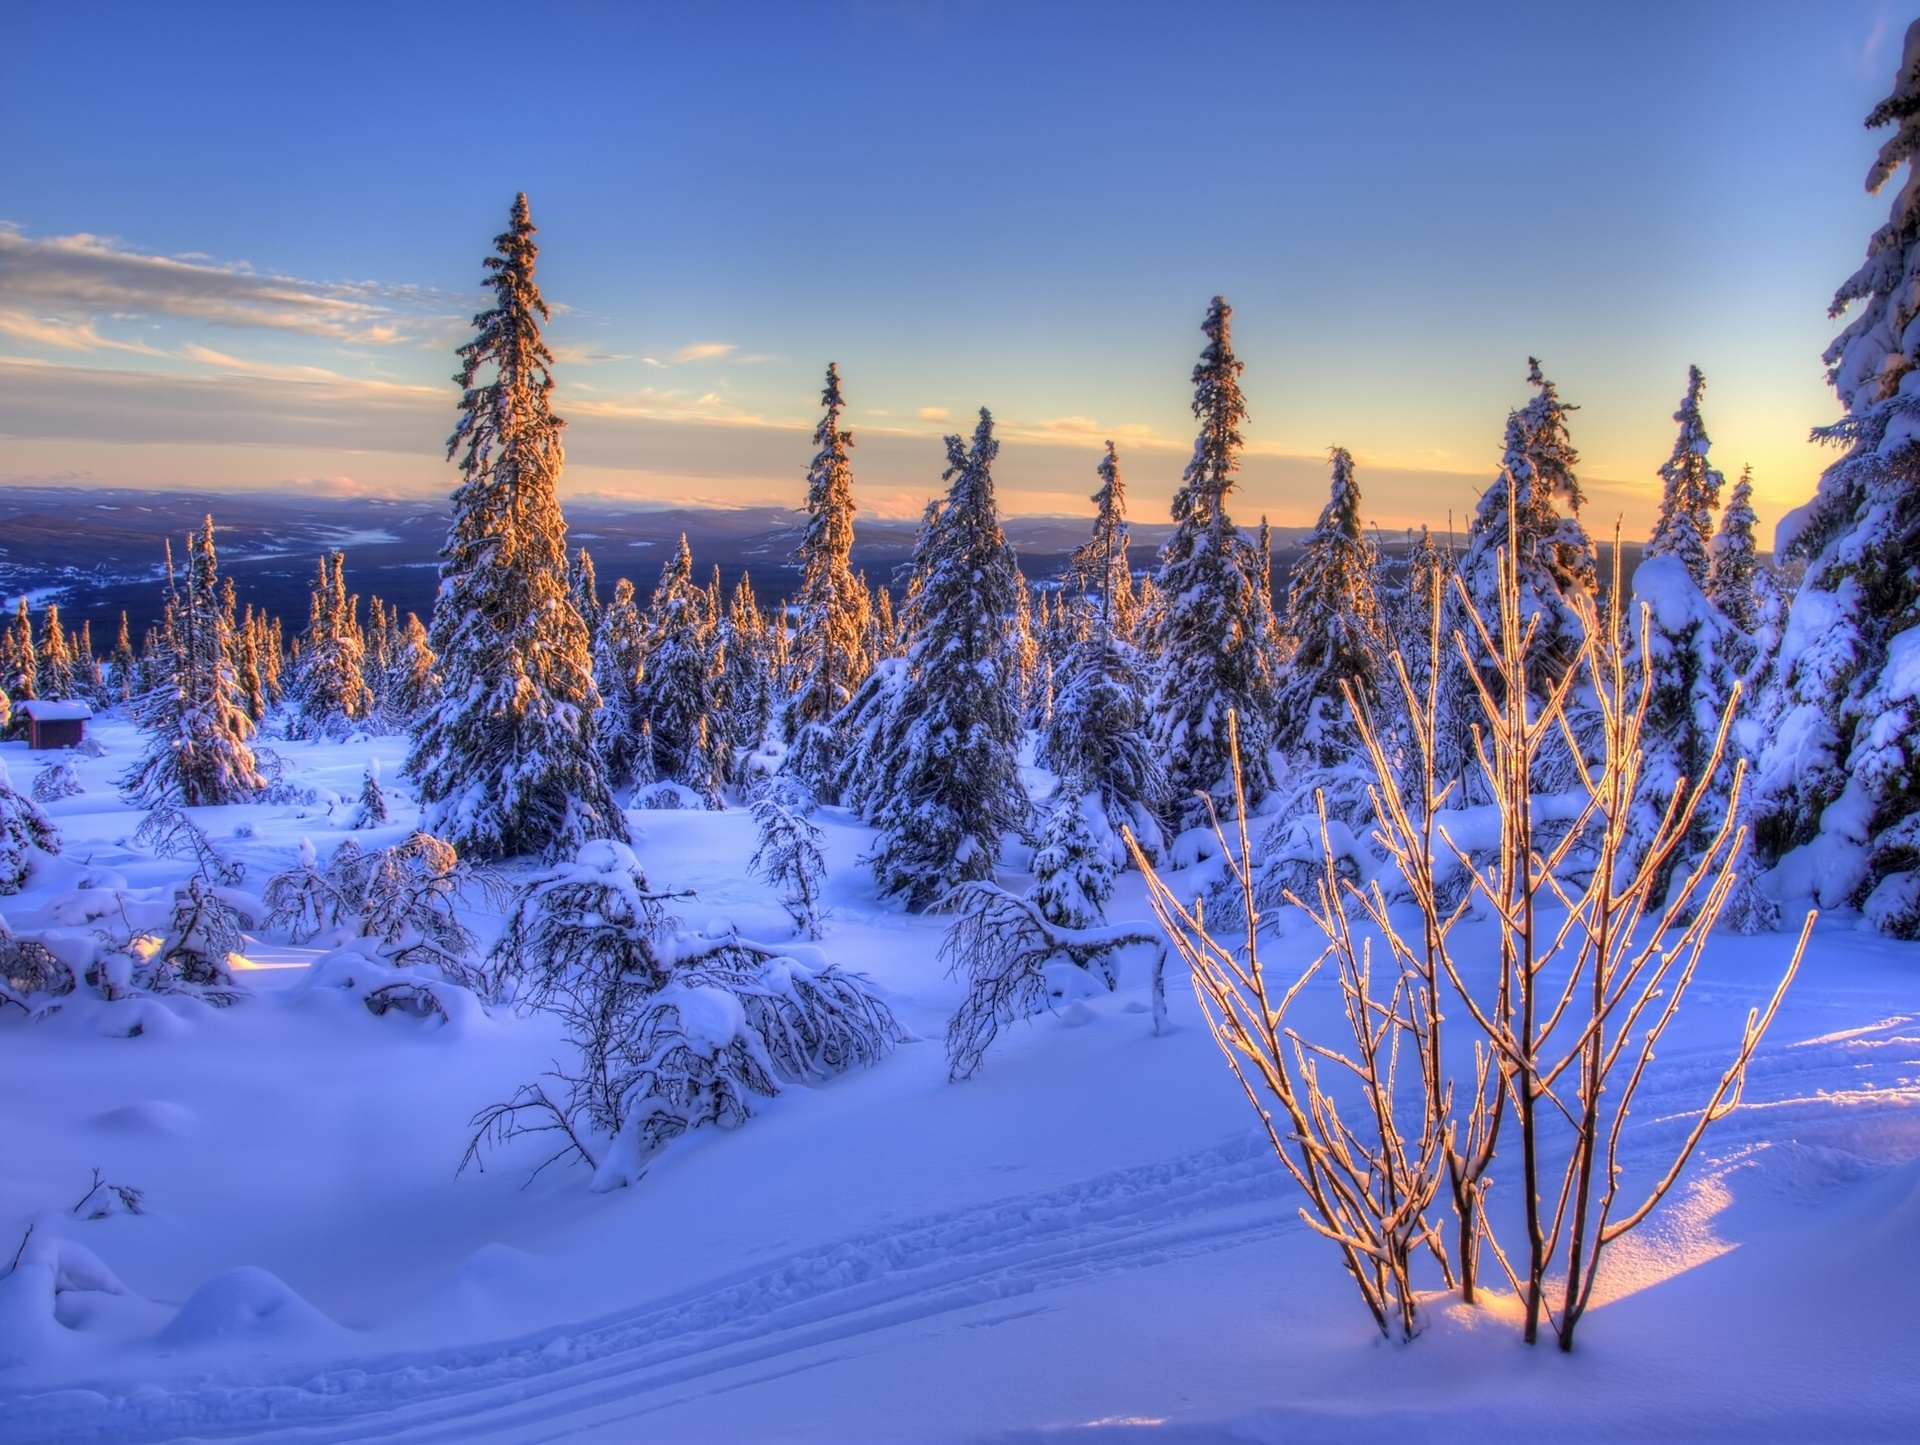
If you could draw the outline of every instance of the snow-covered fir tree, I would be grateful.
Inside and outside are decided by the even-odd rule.
[[[427,629],[416,614],[409,612],[405,622],[396,631],[384,705],[389,718],[402,729],[408,729],[438,702],[441,686],[437,659],[432,649]]]
[[[122,702],[130,701],[134,693],[137,659],[131,640],[128,615],[123,609],[120,615],[116,640],[107,662],[109,684],[115,700]]]
[[[1678,557],[1694,581],[1704,588],[1707,581],[1714,510],[1719,504],[1724,475],[1708,463],[1710,444],[1699,405],[1706,381],[1698,366],[1690,367],[1686,394],[1674,419],[1680,428],[1671,458],[1660,469],[1663,491],[1659,518],[1646,554]]]
[[[776,686],[771,638],[772,630],[758,604],[748,575],[744,571],[730,596],[718,630],[720,676],[718,705],[730,747],[752,750],[764,743],[774,712]]]
[[[1016,766],[1021,728],[1015,706],[1014,615],[1026,603],[1014,554],[1000,527],[990,471],[998,450],[990,413],[983,408],[970,446],[959,436],[948,437],[947,496],[932,509],[916,545],[915,564],[923,582],[915,602],[915,638],[907,655],[905,683],[891,698],[883,792],[868,814],[881,833],[871,858],[880,891],[920,910],[938,901],[958,882],[992,878],[1003,831],[1024,821],[1027,803]]]
[[[577,550],[569,566],[569,589],[575,606],[591,637],[597,631],[601,616],[601,607],[595,565],[586,547],[582,545]]]
[[[303,641],[293,693],[297,706],[289,728],[295,737],[326,737],[343,735],[351,727],[368,719],[374,699],[366,681],[367,660],[364,635],[358,618],[358,597],[348,594],[344,574],[344,553],[322,554],[310,596],[309,624]]]
[[[39,661],[33,625],[27,599],[23,594],[17,601],[15,616],[6,638],[4,689],[15,704],[38,697]]]
[[[1859,312],[1826,352],[1830,378],[1848,414],[1815,435],[1847,449],[1822,475],[1815,498],[1784,520],[1776,535],[1776,556],[1807,565],[1773,664],[1775,697],[1768,706],[1772,722],[1758,768],[1757,833],[1763,859],[1778,863],[1775,892],[1784,898],[1812,895],[1822,906],[1859,905],[1872,926],[1899,937],[1920,937],[1920,371],[1920,210],[1920,190],[1910,169],[1920,148],[1920,25],[1908,28],[1893,92],[1869,114],[1868,125],[1896,127],[1867,175],[1868,189],[1876,192],[1903,163],[1910,168],[1886,223],[1870,240],[1866,262],[1835,294],[1832,315],[1858,302]]]
[[[755,791],[750,807],[757,831],[757,846],[748,866],[767,883],[779,890],[781,904],[792,920],[796,934],[812,940],[821,937],[826,871],[820,828],[811,819],[816,803],[802,782],[782,774],[765,780]]]
[[[1115,444],[1109,440],[1096,471],[1101,484],[1092,497],[1097,512],[1090,539],[1073,553],[1067,572],[1089,604],[1088,620],[1097,615],[1098,625],[1110,636],[1122,642],[1132,642],[1138,613],[1128,554],[1129,533],[1125,517],[1125,488]]]
[[[647,646],[646,631],[630,579],[617,579],[612,600],[604,610],[595,640],[594,671],[601,704],[595,723],[595,738],[610,785],[618,788],[630,786],[635,780],[640,718],[639,691]]]
[[[1733,628],[1750,638],[1757,630],[1761,620],[1760,567],[1755,533],[1757,518],[1752,505],[1751,467],[1746,467],[1733,486],[1709,547],[1709,560],[1705,591],[1709,600]]]
[[[384,826],[388,820],[388,803],[381,785],[378,759],[371,759],[364,773],[361,794],[348,826],[356,830]]]
[[[1571,443],[1566,417],[1573,408],[1561,400],[1536,359],[1529,358],[1529,381],[1539,392],[1526,406],[1509,414],[1500,475],[1480,497],[1459,569],[1466,590],[1495,640],[1499,643],[1498,554],[1512,545],[1521,591],[1519,616],[1522,628],[1538,617],[1528,659],[1529,680],[1541,690],[1565,674],[1581,644],[1582,626],[1570,599],[1577,592],[1594,593],[1597,587],[1595,551],[1578,517],[1583,498],[1574,470],[1579,458]]]
[[[723,660],[715,646],[716,626],[708,592],[693,581],[691,553],[683,533],[677,551],[665,566],[652,598],[646,623],[647,645],[636,693],[636,715],[651,740],[651,755],[645,769],[652,777],[692,789],[715,807],[720,805],[719,788],[729,780],[730,745],[719,709],[719,665]]]
[[[1246,794],[1251,805],[1270,790],[1273,778],[1268,752],[1279,642],[1270,600],[1262,585],[1268,566],[1234,524],[1226,507],[1243,442],[1239,429],[1247,415],[1238,380],[1244,365],[1232,354],[1229,305],[1216,296],[1201,327],[1208,341],[1193,372],[1193,412],[1201,422],[1193,453],[1171,507],[1175,530],[1161,551],[1154,581],[1159,600],[1150,637],[1158,674],[1149,707],[1153,741],[1166,766],[1175,818],[1181,829],[1204,824],[1209,816],[1204,794],[1224,815],[1233,807],[1228,714],[1236,713]]]
[[[838,764],[838,746],[831,723],[862,683],[874,660],[869,642],[870,604],[866,585],[851,569],[855,509],[852,496],[851,433],[840,426],[844,404],[837,365],[829,363],[822,395],[823,416],[814,434],[815,453],[807,477],[806,526],[794,558],[802,573],[795,604],[791,696],[784,711],[782,729],[792,748],[788,767],[816,789],[829,779]]]
[[[213,520],[209,515],[201,532],[188,538],[188,560],[183,587],[173,583],[170,561],[168,590],[152,685],[134,703],[135,716],[146,735],[146,752],[121,781],[130,796],[150,808],[163,804],[202,806],[248,801],[265,786],[248,740],[254,730],[231,661],[225,610],[220,595]]]
[[[1071,790],[1052,803],[1033,863],[1035,882],[1029,896],[1049,922],[1061,928],[1088,929],[1105,923],[1104,907],[1113,892],[1113,868],[1107,851],[1088,822],[1084,795]]]
[[[1632,585],[1635,599],[1644,609],[1648,697],[1643,742],[1641,826],[1651,834],[1683,779],[1690,789],[1701,785],[1736,675],[1727,658],[1727,624],[1705,595],[1712,510],[1720,489],[1722,475],[1709,464],[1710,445],[1698,403],[1705,383],[1698,368],[1691,368],[1686,398],[1674,418],[1679,428],[1673,456],[1659,471],[1665,486],[1656,526]],[[1733,760],[1729,750],[1708,781],[1711,801],[1698,810],[1685,858],[1675,856],[1675,865],[1690,863],[1711,837],[1714,821],[1723,816]]]
[[[1149,735],[1144,670],[1128,631],[1133,621],[1133,597],[1127,557],[1124,486],[1112,443],[1096,471],[1102,483],[1092,498],[1097,508],[1092,537],[1075,554],[1068,573],[1081,590],[1056,610],[1076,613],[1077,625],[1062,630],[1078,634],[1055,671],[1052,713],[1038,741],[1036,761],[1057,773],[1062,789],[1076,795],[1110,867],[1123,870],[1131,861],[1119,829],[1127,827],[1150,859],[1159,857],[1163,843],[1159,813],[1167,801],[1167,779]]]
[[[45,612],[38,651],[38,672],[37,689],[39,696],[51,699],[68,699],[77,696],[78,681],[74,654],[60,617],[58,603],[49,601]]]
[[[33,850],[57,854],[60,850],[59,835],[54,826],[29,798],[14,789],[4,763],[0,760],[0,896],[18,893],[28,879]]]
[[[430,642],[444,678],[438,702],[415,723],[407,770],[418,783],[425,828],[467,854],[481,859],[530,854],[569,856],[588,838],[625,838],[627,829],[609,790],[591,735],[596,707],[589,633],[570,597],[565,523],[554,493],[563,462],[562,421],[551,412],[552,356],[540,333],[549,312],[535,282],[536,234],[522,193],[485,266],[495,304],[475,317],[475,337],[460,349],[461,417],[449,441],[448,458],[458,457],[463,478],[453,494],[453,519],[442,557]]]
[[[1359,744],[1349,719],[1343,687],[1352,690],[1363,707],[1376,696],[1387,640],[1374,583],[1378,564],[1377,549],[1362,530],[1359,493],[1350,452],[1338,447],[1331,449],[1331,496],[1291,573],[1286,626],[1296,646],[1284,669],[1276,705],[1275,743],[1290,752],[1298,751],[1322,764],[1347,758]]]

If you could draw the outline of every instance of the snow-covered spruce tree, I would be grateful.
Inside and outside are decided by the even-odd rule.
[[[1079,792],[1068,792],[1049,806],[1045,828],[1033,861],[1034,885],[1029,895],[1049,923],[1067,929],[1088,929],[1105,923],[1104,906],[1113,893],[1113,868],[1086,815],[1085,798]]]
[[[1895,125],[1867,177],[1876,192],[1904,162],[1911,174],[1894,201],[1888,221],[1870,240],[1865,265],[1835,293],[1832,315],[1858,301],[1860,312],[1826,352],[1830,378],[1848,414],[1814,436],[1848,448],[1822,475],[1815,498],[1783,520],[1776,535],[1776,556],[1807,565],[1774,662],[1773,722],[1759,764],[1756,830],[1763,859],[1776,863],[1773,891],[1785,900],[1812,894],[1823,906],[1858,905],[1872,926],[1895,936],[1920,939],[1920,384],[1916,278],[1920,278],[1920,189],[1910,171],[1920,147],[1920,21],[1908,28],[1894,91],[1868,115],[1869,126]]]
[[[889,1009],[862,976],[810,965],[732,932],[703,936],[684,932],[662,905],[677,896],[652,892],[630,848],[600,840],[530,881],[510,917],[488,965],[494,992],[560,1016],[579,1055],[575,1066],[552,1075],[566,1087],[558,1100],[536,1083],[474,1117],[477,1132],[462,1166],[478,1160],[481,1147],[525,1134],[554,1133],[566,1140],[547,1164],[576,1153],[594,1169],[597,1191],[623,1187],[642,1178],[648,1160],[671,1140],[694,1127],[737,1127],[753,1114],[753,1097],[777,1094],[784,1083],[816,1082],[883,1057],[904,1035]]]
[[[1143,667],[1128,634],[1133,622],[1133,596],[1127,560],[1124,489],[1113,444],[1097,469],[1102,484],[1093,497],[1097,510],[1092,538],[1075,553],[1069,572],[1081,589],[1071,605],[1079,615],[1078,635],[1055,671],[1052,713],[1039,739],[1035,760],[1059,776],[1061,788],[1083,796],[1082,806],[1110,867],[1123,870],[1131,861],[1119,829],[1128,828],[1149,857],[1158,858],[1163,844],[1159,813],[1167,801],[1167,777],[1149,737]]]
[[[758,604],[748,575],[743,572],[729,599],[726,612],[719,625],[719,656],[718,703],[729,747],[749,750],[758,749],[765,740],[773,715],[776,688],[771,645],[771,629]]]
[[[122,780],[122,788],[142,806],[205,806],[249,801],[265,786],[248,740],[254,730],[230,660],[226,618],[220,595],[213,520],[209,515],[200,534],[190,535],[184,589],[170,580],[151,687],[134,702],[135,717],[146,734],[146,751]]]
[[[32,621],[26,596],[22,595],[17,601],[14,620],[6,636],[4,658],[5,666],[4,689],[15,704],[38,697],[39,664]]]
[[[1481,495],[1458,570],[1475,609],[1493,630],[1500,618],[1497,553],[1515,545],[1521,588],[1519,619],[1523,628],[1538,616],[1528,667],[1529,684],[1539,693],[1565,674],[1582,643],[1582,628],[1571,598],[1577,592],[1592,596],[1597,590],[1595,551],[1578,517],[1583,498],[1573,469],[1579,459],[1568,434],[1566,414],[1574,408],[1563,402],[1535,359],[1529,358],[1529,380],[1539,393],[1524,407],[1509,414],[1500,477]],[[1482,675],[1491,675],[1491,659],[1480,658]]]
[[[137,660],[131,641],[127,611],[121,610],[116,641],[108,660],[108,679],[115,702],[128,702],[134,696]]]
[[[4,763],[0,761],[0,895],[14,895],[24,886],[29,870],[32,850],[56,854],[61,850],[58,831],[34,803],[13,788]]]
[[[1171,506],[1175,530],[1162,549],[1153,582],[1159,598],[1150,642],[1157,664],[1156,685],[1149,704],[1152,739],[1166,767],[1177,825],[1183,829],[1204,824],[1210,815],[1203,794],[1225,815],[1232,805],[1227,719],[1230,710],[1239,716],[1247,802],[1257,805],[1274,780],[1268,757],[1278,644],[1270,597],[1263,592],[1266,563],[1233,523],[1226,507],[1243,440],[1238,429],[1247,417],[1238,379],[1243,367],[1231,350],[1229,305],[1215,296],[1202,328],[1208,341],[1195,368],[1193,411],[1201,423],[1192,458]]]
[[[1350,453],[1339,447],[1331,449],[1331,496],[1291,573],[1285,626],[1297,645],[1283,672],[1276,707],[1275,742],[1321,766],[1343,761],[1355,751],[1358,741],[1347,718],[1346,688],[1365,705],[1376,696],[1387,641],[1374,581],[1378,565],[1377,548],[1362,532],[1359,490]]]
[[[381,786],[378,759],[369,760],[363,779],[363,785],[358,803],[349,823],[349,827],[357,830],[382,826],[388,822],[388,807],[384,791]]]
[[[631,581],[623,577],[616,582],[612,601],[604,609],[595,641],[594,670],[600,702],[594,729],[595,740],[609,784],[619,789],[633,784],[639,745],[639,692],[647,644],[646,633]]]
[[[392,650],[393,656],[388,678],[384,707],[390,719],[402,729],[409,729],[438,701],[441,685],[437,663],[426,628],[415,614],[410,612],[404,625],[397,630]]]
[[[1674,419],[1680,429],[1671,458],[1658,470],[1663,484],[1662,504],[1647,555],[1675,556],[1700,588],[1707,584],[1709,567],[1709,540],[1724,481],[1723,474],[1707,462],[1711,444],[1699,407],[1706,380],[1697,366],[1690,366],[1686,393]]]
[[[569,567],[569,589],[576,609],[591,635],[598,631],[602,609],[599,597],[596,569],[585,545],[578,548]]]
[[[781,902],[792,920],[796,935],[815,940],[821,936],[826,871],[820,829],[810,819],[816,803],[803,784],[790,776],[776,776],[759,784],[750,806],[757,830],[757,846],[749,867],[768,884],[780,890]]]
[[[366,661],[365,639],[358,619],[358,597],[348,595],[344,575],[344,554],[338,551],[320,556],[317,576],[310,594],[309,624],[303,642],[293,691],[296,705],[290,723],[291,736],[313,738],[343,736],[353,725],[366,720],[374,702],[365,679]]]
[[[1110,439],[1095,471],[1101,482],[1092,498],[1097,510],[1090,539],[1074,552],[1069,563],[1068,574],[1079,590],[1087,626],[1095,620],[1108,635],[1125,643],[1133,640],[1138,608],[1128,556],[1129,531],[1125,518],[1125,488],[1115,445]]]
[[[535,283],[536,234],[522,193],[486,267],[495,305],[475,318],[476,335],[461,350],[462,416],[449,442],[448,458],[458,456],[463,478],[453,495],[453,519],[443,552],[430,643],[444,676],[439,700],[415,725],[407,770],[418,782],[425,827],[466,855],[481,859],[540,853],[569,856],[587,838],[627,836],[593,746],[592,722],[598,699],[592,678],[590,636],[568,593],[566,528],[554,491],[562,465],[561,420],[551,413],[552,358],[539,329],[549,311]]]
[[[636,693],[636,715],[652,742],[647,769],[654,777],[701,793],[711,807],[720,805],[718,788],[729,779],[715,772],[715,731],[724,736],[724,721],[720,718],[715,627],[706,590],[693,583],[691,551],[683,534],[676,554],[666,563],[652,599],[646,624],[647,645]]]
[[[1709,601],[1742,637],[1751,640],[1761,624],[1760,566],[1755,533],[1757,518],[1752,505],[1751,467],[1746,467],[1732,488],[1717,531],[1709,544],[1709,561],[1705,589]]]
[[[1664,491],[1655,529],[1632,585],[1635,598],[1644,606],[1647,695],[1637,837],[1653,837],[1677,786],[1699,787],[1736,679],[1725,655],[1727,625],[1706,597],[1712,512],[1724,478],[1709,462],[1710,443],[1699,406],[1705,380],[1697,367],[1690,368],[1687,392],[1675,419],[1679,429],[1672,458],[1659,469]],[[1704,816],[1725,814],[1724,796],[1731,783],[1732,759],[1729,754],[1718,768],[1699,824],[1663,870],[1655,891],[1662,897],[1675,869],[1690,866],[1712,835]]]
[[[914,910],[930,907],[961,881],[991,879],[1003,831],[1024,821],[1027,803],[1016,766],[1021,730],[1013,691],[1016,667],[1010,624],[1026,600],[1015,559],[999,523],[990,470],[998,449],[989,412],[983,407],[970,447],[958,436],[948,436],[947,497],[932,512],[916,544],[915,562],[924,580],[916,605],[918,632],[906,658],[907,680],[893,700],[884,793],[871,818],[881,833],[870,860],[882,895],[901,897]]]
[[[68,699],[76,696],[77,681],[74,655],[61,620],[57,603],[49,602],[46,609],[38,652],[38,696],[50,699]]]
[[[844,404],[837,365],[829,363],[822,398],[824,414],[813,436],[816,452],[807,474],[806,529],[794,556],[803,576],[795,603],[791,696],[782,716],[782,731],[791,746],[788,768],[816,791],[829,782],[840,762],[832,722],[860,686],[875,659],[869,654],[870,604],[866,585],[851,569],[855,511],[852,496],[851,433],[839,426]]]

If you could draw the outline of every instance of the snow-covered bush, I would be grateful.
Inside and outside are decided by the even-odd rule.
[[[33,802],[13,790],[4,763],[0,761],[0,896],[17,893],[27,879],[33,850],[56,854],[60,847],[58,831]]]
[[[218,1007],[236,1003],[241,996],[230,971],[229,955],[243,949],[242,919],[236,909],[202,875],[194,874],[176,894],[169,925],[143,981],[145,988],[161,992],[189,992]]]
[[[371,759],[366,769],[359,801],[348,825],[351,829],[358,830],[382,826],[388,821],[388,805],[380,781],[379,760]]]
[[[903,1035],[890,1010],[861,976],[797,956],[812,950],[778,948],[731,935],[685,933],[663,906],[674,896],[650,891],[637,859],[627,845],[603,839],[584,845],[573,862],[551,866],[527,886],[487,964],[486,983],[493,995],[554,1012],[564,1021],[579,1059],[553,1076],[562,1087],[557,1100],[540,1084],[525,1085],[508,1100],[480,1112],[465,1162],[478,1162],[482,1147],[530,1134],[557,1132],[566,1139],[555,1159],[574,1152],[596,1169],[595,1188],[612,1189],[638,1180],[648,1158],[678,1134],[707,1123],[733,1128],[751,1114],[751,1096],[771,1096],[785,1083],[812,1083],[883,1056]]]
[[[0,1005],[13,1005],[32,1017],[41,1007],[35,1000],[56,998],[72,992],[76,985],[72,970],[38,939],[13,937],[0,919]]]
[[[946,1043],[951,1079],[962,1080],[977,1072],[986,1051],[1005,1025],[1049,1009],[1053,993],[1045,970],[1051,965],[1070,966],[1110,990],[1117,986],[1116,954],[1136,944],[1157,949],[1151,984],[1155,1032],[1164,1026],[1163,970],[1166,944],[1158,933],[1147,927],[1070,928],[1052,923],[1035,900],[1017,896],[990,882],[971,882],[954,889],[941,906],[957,915],[940,947],[949,972],[966,982],[967,995],[947,1026]]]
[[[136,844],[149,849],[158,857],[191,861],[199,874],[220,885],[230,887],[239,885],[245,878],[245,863],[222,854],[206,833],[178,807],[163,805],[152,810],[134,834]]]
[[[456,905],[470,890],[488,894],[498,886],[492,874],[464,863],[446,841],[418,832],[390,848],[366,850],[350,838],[342,841],[323,870],[309,841],[302,838],[295,866],[271,877],[262,892],[267,924],[297,943],[308,942],[332,927],[374,942],[376,955],[395,968],[428,965],[453,982],[477,983],[477,940],[459,916]]]
[[[85,792],[69,762],[57,761],[41,768],[34,778],[31,788],[32,797],[37,802],[52,802]]]
[[[781,902],[791,918],[796,934],[814,940],[821,936],[822,904],[826,875],[819,828],[810,820],[815,801],[802,783],[790,776],[773,776],[757,788],[750,807],[758,832],[758,843],[749,865],[764,881],[780,890]]]

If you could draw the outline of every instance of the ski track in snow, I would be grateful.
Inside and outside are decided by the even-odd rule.
[[[511,1342],[328,1367],[292,1383],[218,1383],[117,1393],[77,1388],[0,1398],[0,1435],[12,1443],[283,1437],[315,1442],[563,1439],[614,1406],[632,1422],[697,1397],[832,1363],[812,1351],[945,1313],[1025,1297],[1107,1275],[1250,1244],[1303,1228],[1292,1186],[1257,1134],[1208,1149],[1060,1187],[869,1230],[583,1326],[551,1328]],[[1920,1097],[1920,1018],[1884,1013],[1879,1023],[1763,1047],[1750,1072],[1749,1102],[1710,1133],[1706,1153],[1725,1162],[1765,1142],[1831,1136],[1844,1154],[1850,1132],[1884,1111],[1911,1125]],[[1727,1057],[1723,1046],[1702,1042],[1665,1058],[1657,1089],[1643,1092],[1630,1133],[1634,1156],[1656,1160],[1678,1140]],[[754,1365],[766,1367],[746,1381],[717,1381],[723,1373]],[[1045,1307],[1028,1304],[978,1322],[985,1326]],[[1690,1172],[1696,1176],[1715,1167],[1703,1157]]]

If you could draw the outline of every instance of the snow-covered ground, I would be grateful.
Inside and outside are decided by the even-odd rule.
[[[1502,1300],[1475,1314],[1436,1301],[1426,1334],[1409,1347],[1380,1341],[1326,1244],[1312,1236],[1182,978],[1171,981],[1171,1031],[1152,1036],[1143,961],[1104,991],[1007,1033],[973,1081],[949,1084],[940,1036],[959,994],[936,954],[945,923],[878,905],[859,857],[870,833],[824,812],[831,870],[827,958],[877,979],[915,1039],[872,1069],[771,1100],[738,1132],[701,1131],[669,1146],[636,1187],[595,1195],[578,1165],[527,1177],[544,1153],[525,1140],[456,1178],[472,1114],[548,1068],[563,1040],[539,1015],[373,1016],[352,995],[307,985],[310,951],[262,941],[240,1006],[74,999],[43,1023],[0,1016],[0,1269],[32,1225],[19,1268],[0,1280],[0,1440],[282,1439],[310,1441],[945,1441],[1143,1433],[1171,1440],[1913,1440],[1920,1429],[1920,950],[1827,918],[1753,1072],[1745,1104],[1711,1135],[1680,1196],[1611,1256],[1575,1354],[1523,1347]],[[1792,947],[1784,935],[1718,938],[1635,1116],[1628,1162],[1669,1146]],[[652,884],[698,891],[684,919],[779,939],[788,927],[774,895],[748,875],[752,819],[738,810],[630,814]],[[0,909],[17,930],[37,928],[86,868],[115,870],[134,889],[167,885],[186,865],[148,857],[112,784],[136,748],[131,728],[98,723],[105,756],[75,761],[86,792],[49,805],[66,853]],[[291,863],[303,835],[325,855],[341,838],[369,755],[398,779],[400,739],[342,744],[273,743],[298,781],[339,794],[339,806],[203,809],[198,821],[259,880]],[[143,1192],[143,1213],[74,1211],[95,1172]],[[1146,919],[1139,878],[1127,876],[1108,916]],[[392,824],[359,840],[397,841],[417,816],[394,789]],[[40,760],[11,743],[0,752],[23,791]],[[1298,921],[1278,947],[1306,961],[1314,946]]]

